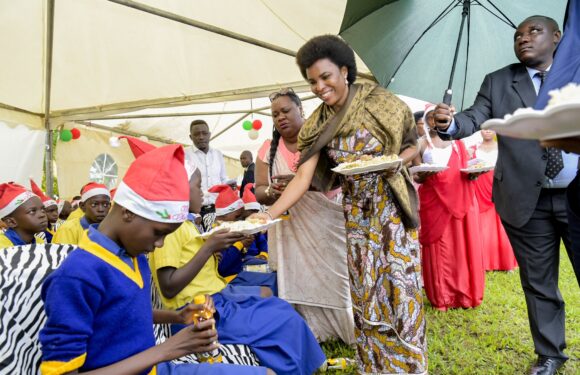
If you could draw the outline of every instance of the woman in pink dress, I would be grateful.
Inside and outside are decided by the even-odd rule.
[[[492,198],[493,170],[480,175],[474,182],[475,192],[479,207],[479,215],[483,244],[483,252],[484,264],[486,271],[496,271],[494,270],[507,271],[512,270],[518,266],[510,243],[504,228],[496,211]],[[495,165],[497,159],[498,151],[497,143],[494,141],[495,132],[488,130],[481,130],[483,142],[477,147],[473,148],[472,158],[477,159],[490,165]]]
[[[429,127],[427,139],[421,144],[421,162],[429,164],[446,165],[449,169],[436,173],[417,173],[414,180],[422,184],[419,188],[421,225],[419,238],[422,246],[422,267],[425,291],[428,298],[434,308],[445,311],[450,308],[468,308],[480,305],[484,296],[485,275],[478,215],[478,208],[474,193],[473,183],[466,174],[461,173],[460,169],[466,167],[468,156],[465,146],[461,141],[442,141],[434,130],[432,107],[425,111],[425,122]]]

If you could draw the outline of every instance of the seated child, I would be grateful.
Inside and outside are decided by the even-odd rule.
[[[60,200],[60,198],[57,202],[59,210],[59,222],[62,223],[67,220],[70,215],[72,211],[72,207],[71,203],[67,200]]]
[[[81,196],[74,196],[71,201],[71,211],[68,216],[66,220],[72,220],[78,218],[80,218],[84,216],[84,212],[83,211],[80,207],[80,202]]]
[[[268,248],[267,233],[257,233],[254,237],[255,239],[247,249],[246,259],[244,262],[247,264],[267,264],[268,256]],[[244,213],[243,218],[245,219],[253,214],[261,211],[261,206],[258,202],[252,190],[254,186],[252,182],[245,185],[242,199],[244,203]],[[256,260],[265,260],[263,263]],[[251,260],[253,258],[258,258],[255,260]],[[247,262],[251,261],[251,263]]]
[[[187,217],[189,194],[189,186],[183,165],[184,151],[181,145],[170,145],[150,152],[132,163],[118,189],[111,213],[98,225],[92,225],[83,233],[77,250],[71,252],[59,268],[48,276],[41,289],[47,320],[39,336],[42,349],[41,374],[63,374],[90,371],[95,374],[266,374],[267,368],[236,366],[221,364],[174,364],[167,362],[193,352],[206,352],[216,348],[217,333],[212,327],[216,320],[212,319],[188,327],[159,345],[155,345],[153,323],[191,323],[194,312],[203,306],[189,304],[181,312],[153,310],[151,305],[150,274],[145,253],[149,253],[162,246],[166,236],[176,230]]]
[[[34,243],[43,243],[43,240],[35,237],[35,234],[46,230],[48,221],[43,204],[40,198],[22,186],[11,182],[0,184],[0,219],[3,221],[7,228],[4,233],[0,233],[0,248],[4,248],[29,244]]]
[[[230,285],[218,274],[216,254],[229,245],[242,239],[243,235],[225,230],[216,232],[206,240],[201,238],[200,231],[192,221],[186,221],[177,231],[167,236],[163,246],[150,255],[150,264],[156,285],[159,289],[162,302],[165,307],[177,310],[188,304],[197,294],[212,294],[217,312],[217,330],[222,344],[244,344],[249,346],[259,359],[260,363],[272,369],[278,374],[311,374],[325,362],[325,356],[305,322],[288,303],[275,297],[261,298],[260,287],[242,287]],[[190,212],[198,214],[202,205],[201,173],[197,170],[190,172]],[[182,328],[173,326],[174,331]],[[234,211],[240,209],[234,204]]]
[[[59,219],[58,205],[57,201],[47,196],[33,180],[34,179],[30,179],[31,191],[38,196],[41,200],[43,204],[48,221],[48,225],[45,231],[37,233],[35,237],[40,238],[47,243],[51,243],[54,235],[56,231],[57,223]]]
[[[229,281],[233,280],[239,274],[243,271],[243,265],[248,264],[256,265],[263,264],[267,264],[267,240],[264,234],[260,233],[248,236],[241,241],[237,242],[223,251],[221,257],[218,268],[218,272]],[[239,199],[237,194],[229,185],[216,185],[209,189],[209,192],[218,193],[215,205],[216,207],[216,221],[221,222],[230,222],[240,220],[246,215],[246,206],[251,213],[260,209],[259,205],[250,189],[254,185],[250,183],[245,186],[243,196],[246,201]],[[272,288],[271,282],[265,282],[260,278],[247,283],[238,285],[264,285]]]
[[[110,193],[108,189],[105,185],[91,182],[82,187],[81,193],[82,193],[79,205],[80,209],[84,212],[84,216],[68,220],[60,226],[53,238],[53,243],[72,244],[77,245],[82,237],[83,233],[88,229],[90,224],[98,224],[104,219],[109,211],[111,203],[110,198]]]

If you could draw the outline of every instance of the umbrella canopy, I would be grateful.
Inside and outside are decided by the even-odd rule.
[[[360,1],[348,0],[340,34],[354,49],[382,85],[397,93],[433,102],[440,102],[449,83],[464,10],[464,0],[378,0]],[[529,0],[523,1],[501,0],[469,0],[469,12],[465,20],[456,61],[457,65],[452,86],[454,103],[459,109],[472,104],[485,74],[517,61],[513,49],[513,36],[516,26],[528,16],[539,14],[551,17],[561,24],[565,12],[566,0]]]

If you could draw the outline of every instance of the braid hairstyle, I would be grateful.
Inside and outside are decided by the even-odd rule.
[[[270,181],[273,174],[273,166],[277,150],[281,136],[274,126],[273,129],[272,139],[270,147],[269,162],[269,173]]]
[[[273,166],[278,146],[280,141],[281,135],[277,130],[275,126],[273,126],[272,141],[270,146],[269,163],[269,172],[270,180],[273,175]],[[303,110],[301,101],[297,94],[292,91],[289,91],[283,94],[279,94],[276,98],[282,96],[286,96],[292,100],[302,112]]]

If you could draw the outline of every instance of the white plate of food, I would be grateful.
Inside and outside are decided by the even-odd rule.
[[[580,136],[580,85],[570,84],[559,90],[554,90],[549,93],[551,97],[547,107],[542,110],[535,110],[531,108],[524,108],[517,110],[511,115],[507,115],[502,119],[492,119],[488,120],[482,124],[481,128],[494,130],[500,135],[518,138],[540,140],[547,140],[571,137]]]
[[[473,159],[468,162],[468,166],[469,167],[460,169],[461,172],[469,174],[474,173],[480,173],[489,171],[494,170],[495,166],[478,159]]]
[[[401,166],[402,160],[396,155],[384,155],[376,157],[373,157],[369,155],[361,155],[358,159],[340,164],[331,170],[337,173],[348,176],[353,175],[360,174],[385,170],[396,169]]]
[[[213,233],[222,229],[228,229],[232,232],[238,232],[247,235],[258,233],[268,229],[270,227],[281,221],[281,219],[270,220],[256,219],[248,219],[243,221],[223,222],[209,231],[202,234],[201,237],[205,239],[209,238]]]
[[[409,168],[409,173],[414,174],[420,172],[440,172],[445,170],[448,169],[448,166],[440,164],[427,164],[423,163],[423,164]]]

